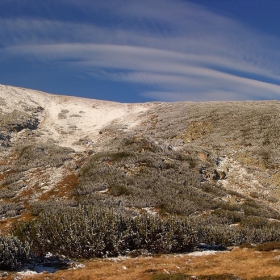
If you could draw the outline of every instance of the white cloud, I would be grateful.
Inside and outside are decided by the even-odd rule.
[[[159,89],[156,95],[153,91],[149,97],[159,98],[159,92],[163,93],[161,99],[167,100],[176,98],[180,99],[190,99],[190,93],[194,95],[196,100],[214,100],[221,97],[221,92],[224,91],[223,99],[228,100],[241,99],[264,98],[267,94],[267,98],[280,98],[280,86],[250,78],[243,77],[238,75],[216,70],[211,68],[227,68],[229,72],[233,70],[236,72],[241,71],[248,75],[257,75],[265,77],[270,76],[279,81],[279,77],[252,65],[245,66],[233,63],[231,68],[231,60],[222,60],[218,57],[212,56],[210,60],[202,56],[161,50],[138,47],[95,44],[61,44],[58,45],[22,46],[9,48],[7,53],[12,54],[36,56],[39,61],[42,58],[49,60],[58,61],[75,69],[79,69],[95,77],[117,81],[123,81],[131,83],[139,83],[156,86]],[[170,91],[170,98],[166,97]],[[148,92],[144,94],[148,97]]]
[[[221,99],[225,100],[246,99],[280,98],[280,55],[278,51],[280,44],[280,40],[257,32],[248,28],[240,23],[208,11],[200,6],[177,0],[171,2],[167,0],[155,1],[131,1],[109,0],[101,1],[95,8],[95,12],[104,11],[120,21],[109,26],[105,24],[97,25],[93,22],[73,23],[65,21],[41,19],[0,19],[0,34],[3,40],[1,54],[6,57],[32,57],[40,62],[48,61],[87,75],[92,75],[96,78],[133,83],[139,83],[154,87],[151,91],[147,91],[144,95],[164,100],[210,100]],[[87,9],[93,8],[91,1],[86,1],[80,6],[74,1],[69,1],[74,5]]]
[[[155,91],[147,92],[143,93],[143,96],[150,98],[152,98],[158,100],[163,100],[172,102],[177,101],[189,101],[193,102],[214,101],[220,100],[219,101],[247,100],[249,98],[245,98],[243,94],[237,94],[236,92],[228,91],[229,92],[221,91],[216,91],[216,90],[212,92],[200,92],[200,94],[195,94],[191,91],[179,92],[169,92]]]

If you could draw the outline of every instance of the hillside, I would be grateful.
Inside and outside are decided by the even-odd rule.
[[[191,102],[128,104],[55,95],[30,90],[0,85],[0,226],[3,236],[11,230],[25,241],[32,242],[31,221],[36,220],[34,230],[44,229],[36,243],[36,250],[46,250],[75,257],[112,256],[123,255],[136,249],[146,249],[152,252],[180,252],[192,249],[201,242],[214,244],[233,245],[279,241],[280,201],[280,101],[215,102],[195,103]],[[124,229],[130,238],[135,232],[131,228],[132,223],[138,234],[133,240],[122,241],[123,233],[115,241],[114,249],[85,249],[82,245],[89,241],[76,239],[80,249],[73,248],[73,239],[66,241],[67,229],[73,233],[72,222],[84,229],[97,219],[103,222],[103,217],[119,228],[121,220],[123,225],[118,232]],[[149,230],[153,231],[152,223],[157,225],[168,246],[164,247],[158,237],[150,236],[150,244],[138,242],[142,237],[138,222],[146,226],[152,220]],[[65,223],[64,236],[59,237],[60,233],[48,235],[48,231]],[[188,234],[175,232],[173,223],[182,228],[188,227]],[[139,217],[139,221],[132,222],[132,217]],[[14,226],[19,220],[27,223]],[[169,232],[173,237],[166,237],[164,232]],[[43,244],[44,240],[57,244]],[[73,221],[68,223],[69,216]],[[158,243],[154,245],[154,237]],[[183,240],[178,240],[180,234]]]

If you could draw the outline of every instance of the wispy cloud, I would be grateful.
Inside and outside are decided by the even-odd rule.
[[[96,15],[101,11],[108,13],[112,18],[112,22],[101,21],[100,25],[94,21],[68,22],[64,20],[44,18],[36,18],[26,19],[22,17],[15,20],[10,18],[0,18],[1,52],[2,57],[29,57],[40,62],[48,61],[74,71],[99,79],[126,82],[132,84],[145,84],[150,90],[142,92],[143,96],[163,100],[233,100],[256,99],[280,99],[280,56],[279,52],[280,42],[278,38],[259,33],[236,21],[211,12],[200,6],[177,0],[173,1],[141,1],[109,0],[102,1],[94,7]],[[92,1],[85,1],[79,6],[76,1],[67,1],[74,6],[78,6],[82,13],[89,9],[93,9]]]

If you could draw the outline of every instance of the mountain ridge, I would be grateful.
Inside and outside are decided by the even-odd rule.
[[[46,208],[62,205],[98,205],[102,208],[110,206],[115,211],[145,212],[154,215],[178,215],[183,216],[214,215],[228,219],[229,223],[261,215],[267,219],[278,219],[280,208],[280,153],[279,149],[280,129],[280,103],[276,101],[215,102],[199,103],[190,102],[127,104],[105,101],[53,95],[31,90],[4,86],[0,86],[0,152],[0,213],[2,217],[1,228],[3,232],[9,231],[14,221],[32,219]]]
[[[245,243],[262,243],[270,241],[279,241],[280,205],[280,101],[214,102],[199,103],[189,102],[128,104],[53,95],[30,90],[4,86],[0,86],[0,227],[2,234],[14,233],[23,242],[32,244],[34,252],[40,253],[67,254],[72,257],[118,256],[140,249],[155,252],[179,252],[196,248],[198,242],[236,246]],[[104,229],[108,232],[97,236],[93,229],[89,229],[92,222],[101,233]],[[83,237],[76,227],[87,229],[88,234]],[[73,242],[80,245],[74,249]],[[106,244],[101,248],[95,244]],[[108,241],[106,233],[111,236]],[[113,247],[111,239],[116,243]]]
[[[278,145],[280,106],[278,101],[209,102],[205,103],[184,102],[166,103],[162,102],[138,104],[130,104],[55,95],[31,90],[5,86],[0,86],[1,97],[0,110],[1,117],[0,136],[0,143],[4,153],[8,150],[13,150],[13,146],[23,146],[27,144],[46,145],[55,145],[72,149],[73,154],[85,153],[85,157],[97,152],[125,150],[123,146],[123,140],[133,138],[145,139],[147,146],[157,146],[159,150],[182,151],[197,159],[200,163],[200,173],[207,179],[220,178],[229,180],[220,180],[223,184],[228,185],[230,180],[239,182],[236,178],[230,178],[227,165],[231,162],[232,168],[238,176],[243,177],[242,183],[254,191],[254,187],[249,178],[253,176],[248,173],[246,164],[257,169],[264,174],[270,173],[259,177],[268,177],[264,184],[277,184],[274,188],[277,193],[279,186],[279,172]],[[216,167],[209,172],[207,168],[210,158],[214,159]],[[273,170],[266,172],[266,165],[274,166]],[[138,152],[144,151],[148,147],[143,147]],[[259,180],[256,180],[255,185],[259,185]],[[262,188],[265,193],[265,187]]]
[[[59,144],[65,146],[79,148],[75,143],[81,138],[86,137],[94,137],[103,127],[120,118],[125,118],[126,125],[131,126],[135,125],[136,120],[134,115],[141,111],[145,111],[147,107],[151,107],[151,104],[129,104],[83,98],[49,94],[32,90],[4,86],[0,87],[2,101],[0,107],[3,112],[12,113],[15,109],[28,115],[31,111],[40,109],[40,122],[39,131],[43,131],[50,138],[61,143]],[[67,140],[63,138],[63,134],[68,134]]]

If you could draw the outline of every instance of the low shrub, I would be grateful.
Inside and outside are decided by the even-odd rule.
[[[252,280],[279,280],[280,278],[279,276],[262,276],[258,277],[253,277]]]
[[[143,215],[134,216],[114,213],[109,210],[95,208],[91,206],[87,207],[81,207],[61,209],[59,212],[50,210],[45,212],[41,212],[36,220],[18,224],[14,226],[13,233],[23,241],[31,242],[34,253],[38,255],[49,252],[66,255],[70,257],[85,258],[125,255],[134,250],[139,249],[154,253],[166,253],[188,251],[192,249],[193,245],[197,243],[195,232],[192,226],[187,219],[181,219],[174,217],[163,219],[155,216]]]
[[[268,242],[280,242],[280,230],[278,222],[272,222],[264,218],[252,217],[242,219],[239,226],[232,226],[232,220],[236,217],[214,215],[190,216],[186,217],[171,215],[164,216],[143,214],[126,210],[119,206],[123,201],[121,196],[104,206],[103,195],[99,194],[99,196],[93,197],[95,206],[89,204],[84,206],[66,205],[58,207],[53,204],[46,205],[42,204],[31,206],[38,217],[34,220],[15,224],[12,233],[23,242],[30,242],[33,252],[38,255],[50,252],[54,254],[62,254],[70,257],[85,258],[126,255],[135,250],[144,250],[150,253],[168,253],[192,251],[199,243],[228,246],[247,244],[256,244]]]
[[[16,270],[23,266],[29,259],[31,255],[31,252],[30,247],[28,242],[21,242],[17,237],[11,236],[1,236],[0,234],[0,269],[3,270]]]
[[[267,251],[280,250],[280,242],[266,242],[268,243],[258,244],[255,248],[256,250],[261,251]]]
[[[152,280],[187,280],[191,279],[190,276],[182,274],[183,273],[177,273],[173,274],[157,274],[152,276],[151,279]]]
[[[7,202],[0,202],[0,216],[4,218],[11,217],[13,217],[19,215],[24,208],[25,210],[25,208],[21,203]]]

